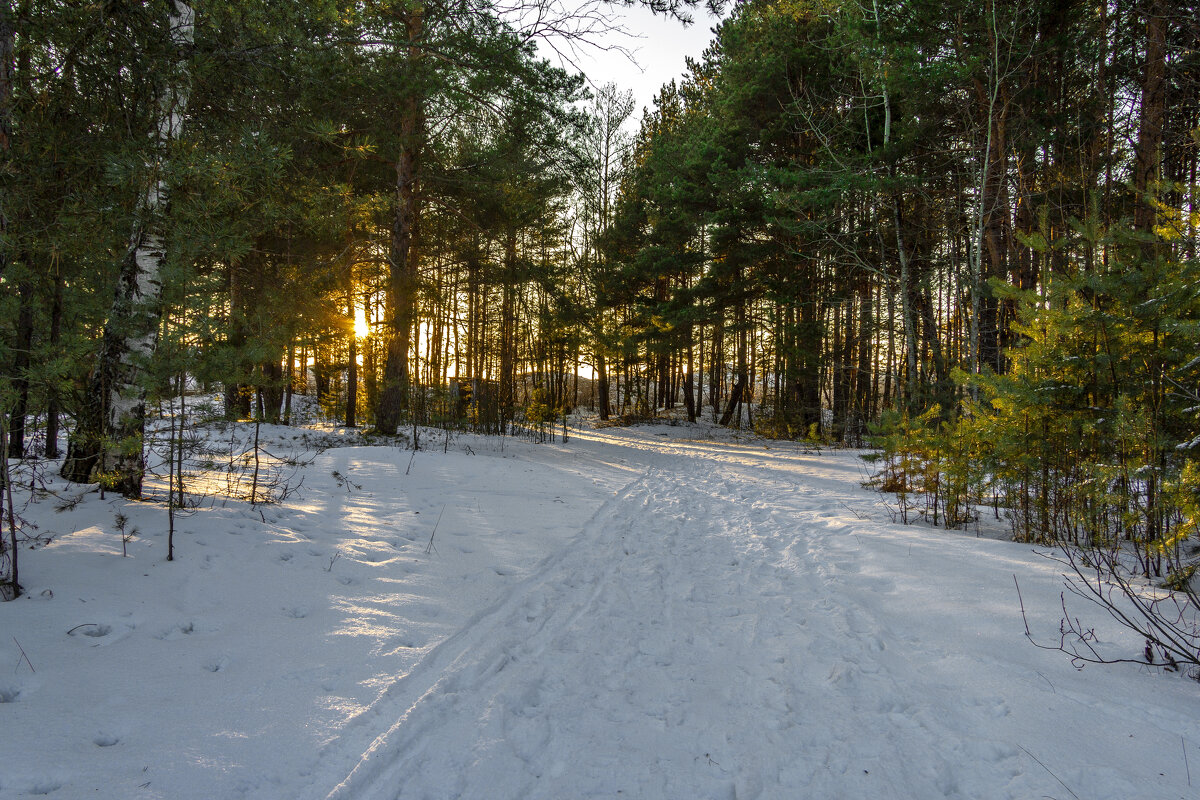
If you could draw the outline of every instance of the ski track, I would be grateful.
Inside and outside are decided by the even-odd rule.
[[[923,707],[921,685],[902,685],[895,676],[921,672],[905,655],[905,643],[855,596],[895,590],[886,579],[862,574],[845,516],[828,510],[845,494],[845,481],[805,470],[805,457],[693,444],[624,441],[626,458],[644,463],[644,471],[600,507],[570,546],[548,558],[504,599],[438,646],[389,692],[380,707],[401,710],[398,720],[376,740],[328,800],[609,797],[662,798],[755,798],[889,796],[896,787],[923,797],[1036,796],[1049,786],[1045,775],[1031,781],[1021,750],[972,730],[981,717],[1006,714],[1004,700],[986,699],[983,713],[942,720]],[[971,760],[987,782],[965,784],[954,778],[959,760]]]
[[[94,496],[59,514],[48,501],[27,510],[47,539],[22,562],[28,599],[0,606],[0,715],[14,735],[0,736],[0,798],[138,798],[172,800],[575,800],[579,798],[674,800],[897,798],[1195,800],[1200,782],[1200,693],[1184,675],[1129,665],[1078,669],[1054,649],[1062,616],[1063,566],[1017,543],[892,522],[881,496],[858,485],[868,472],[853,452],[814,453],[797,444],[739,438],[714,428],[653,426],[570,430],[570,442],[541,444],[504,437],[445,438],[442,453],[356,446],[329,449],[301,474],[307,491],[282,505],[223,504],[183,519],[175,534],[180,558],[167,567],[162,507]],[[1065,601],[1111,657],[1137,656],[1145,643],[1067,593]],[[142,533],[128,543],[113,533],[118,510]],[[300,436],[283,427],[272,434],[283,448]]]

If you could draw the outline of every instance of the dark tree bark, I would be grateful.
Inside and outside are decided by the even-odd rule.
[[[61,412],[61,403],[57,386],[52,383],[48,391],[46,427],[44,454],[47,459],[58,458],[59,417]],[[62,276],[55,274],[50,313],[50,321],[49,344],[52,352],[57,356],[61,337],[64,283]]]
[[[281,417],[281,412],[284,395],[284,373],[281,360],[277,359],[261,363],[262,384],[261,389],[261,400],[263,404],[263,420],[271,424],[279,424]]]
[[[742,403],[742,398],[747,388],[747,376],[743,373],[739,373],[737,380],[732,391],[729,396],[726,406],[720,418],[719,423],[724,426],[728,425],[732,422],[734,415],[739,409]]]
[[[724,329],[723,320],[718,318],[713,327],[712,343],[710,351],[709,394],[709,401],[713,410],[713,418],[716,422],[716,414],[720,403],[724,364]]]
[[[291,425],[291,414],[295,380],[295,345],[294,338],[289,338],[286,353],[285,383],[284,406],[282,424]]]
[[[504,262],[504,278],[501,289],[502,294],[500,328],[500,353],[499,388],[500,406],[502,426],[506,426],[514,419],[516,383],[516,288],[514,284],[516,270],[517,244],[515,231],[509,231],[505,239]]]
[[[19,581],[19,550],[16,535],[16,522],[13,507],[11,484],[7,458],[0,458],[0,556],[5,556],[9,567],[7,577],[0,575],[0,600],[14,600],[23,593]],[[0,455],[6,451],[8,443],[3,417],[0,417]]]
[[[14,394],[14,402],[8,429],[8,457],[19,459],[24,457],[24,447],[26,420],[28,411],[30,382],[28,374],[31,362],[34,326],[34,288],[31,281],[27,278],[20,282],[18,289],[18,316],[11,368],[12,389]]]
[[[248,418],[250,414],[250,392],[248,386],[242,382],[246,368],[242,354],[246,345],[247,335],[245,318],[246,304],[243,287],[244,281],[243,274],[244,264],[230,264],[228,268],[229,315],[227,337],[227,346],[234,363],[230,365],[235,377],[226,382],[224,394],[224,411],[226,418],[231,420]]]
[[[599,418],[606,421],[610,419],[612,412],[610,396],[610,383],[606,357],[602,354],[596,354],[596,390],[599,407]]]
[[[686,352],[686,369],[684,379],[683,395],[688,421],[694,423],[697,418],[697,405],[695,396],[694,375],[695,371],[694,356],[694,350],[692,340],[692,333],[689,326],[687,337],[688,341]]]
[[[423,100],[416,86],[410,87],[400,110],[400,126],[401,150],[396,165],[396,206],[390,244],[387,295],[388,316],[386,328],[388,337],[383,384],[376,416],[376,427],[383,433],[391,435],[397,431],[403,412],[408,408],[410,385],[409,354],[416,307],[417,273],[417,253],[414,242],[419,216],[418,171],[423,132]],[[409,45],[407,54],[410,76],[415,75],[423,54],[418,44],[423,35],[423,12],[418,5],[406,15],[405,24]]]
[[[357,333],[352,326],[349,335],[348,346],[347,401],[345,416],[345,425],[352,428],[357,426],[356,412],[358,397]],[[355,319],[355,308],[353,291],[350,292],[349,313],[351,324]]]
[[[1142,85],[1138,138],[1135,149],[1134,178],[1135,203],[1134,208],[1134,228],[1146,237],[1142,245],[1143,257],[1152,260],[1158,248],[1153,240],[1156,221],[1156,209],[1149,195],[1155,191],[1160,177],[1161,152],[1165,111],[1166,84],[1165,77],[1168,0],[1146,0],[1143,7],[1146,25],[1146,49],[1144,75]]]

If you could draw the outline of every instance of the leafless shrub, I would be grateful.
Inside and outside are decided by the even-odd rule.
[[[1193,678],[1200,679],[1200,598],[1191,582],[1180,583],[1176,588],[1157,587],[1143,580],[1125,563],[1120,548],[1078,548],[1064,546],[1048,556],[1067,568],[1064,575],[1065,591],[1060,594],[1061,614],[1058,642],[1037,641],[1030,630],[1023,601],[1015,575],[1026,637],[1037,647],[1066,653],[1077,669],[1089,664],[1133,663],[1157,667],[1172,672],[1185,671]],[[1117,625],[1135,633],[1145,643],[1141,651],[1125,655],[1101,649],[1095,626],[1086,623],[1069,609],[1068,594],[1102,610]]]

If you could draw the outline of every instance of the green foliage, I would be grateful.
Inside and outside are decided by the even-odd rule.
[[[542,388],[536,388],[532,393],[528,402],[525,407],[524,414],[526,420],[536,426],[541,427],[553,422],[559,416],[559,411],[550,405],[548,392]]]
[[[1200,264],[1193,260],[1162,257],[1147,261],[1137,240],[1121,228],[1110,229],[1104,242],[1117,256],[1107,269],[1055,277],[1037,293],[997,285],[998,294],[1017,302],[1019,342],[1010,352],[1011,371],[1003,375],[958,376],[981,395],[978,403],[968,403],[954,422],[937,426],[929,412],[916,420],[889,418],[875,439],[883,464],[876,482],[888,491],[941,495],[944,522],[951,525],[971,516],[971,506],[989,495],[1006,514],[1018,540],[1109,547],[1128,545],[1146,575],[1183,570],[1181,542],[1195,535],[1200,512],[1196,489],[1200,473],[1194,451],[1200,371]]]
[[[866,459],[878,467],[870,483],[881,491],[895,494],[899,502],[898,513],[903,522],[909,522],[909,515],[922,500],[926,504],[921,513],[929,516],[932,524],[938,524],[940,511],[943,507],[947,453],[952,452],[948,445],[953,429],[941,421],[941,407],[934,406],[914,418],[905,412],[887,411],[870,428],[869,442],[877,451]],[[950,527],[951,521],[947,514],[946,521]]]

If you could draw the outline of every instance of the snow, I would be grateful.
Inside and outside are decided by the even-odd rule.
[[[444,798],[930,798],[1186,798],[1200,796],[1200,685],[1176,675],[1128,665],[1077,669],[1060,653],[1036,649],[1026,640],[1013,578],[1017,575],[1035,636],[1057,642],[1062,584],[1060,565],[1022,544],[892,523],[879,495],[860,487],[866,470],[853,452],[806,453],[800,446],[738,437],[702,425],[595,429],[582,423],[564,444],[427,432],[417,454],[397,446],[368,446],[348,431],[289,481],[296,493],[272,506],[212,498],[178,523],[175,562],[166,562],[166,515],[161,505],[88,494],[70,511],[45,498],[23,511],[51,543],[22,553],[21,576],[29,597],[0,606],[0,799],[44,795],[56,798],[333,798],[341,800]],[[1083,607],[1110,652],[1133,656],[1143,645]],[[272,453],[303,449],[293,429],[263,426]],[[119,511],[137,531],[125,558],[113,518]],[[65,498],[83,489],[51,484]]]

